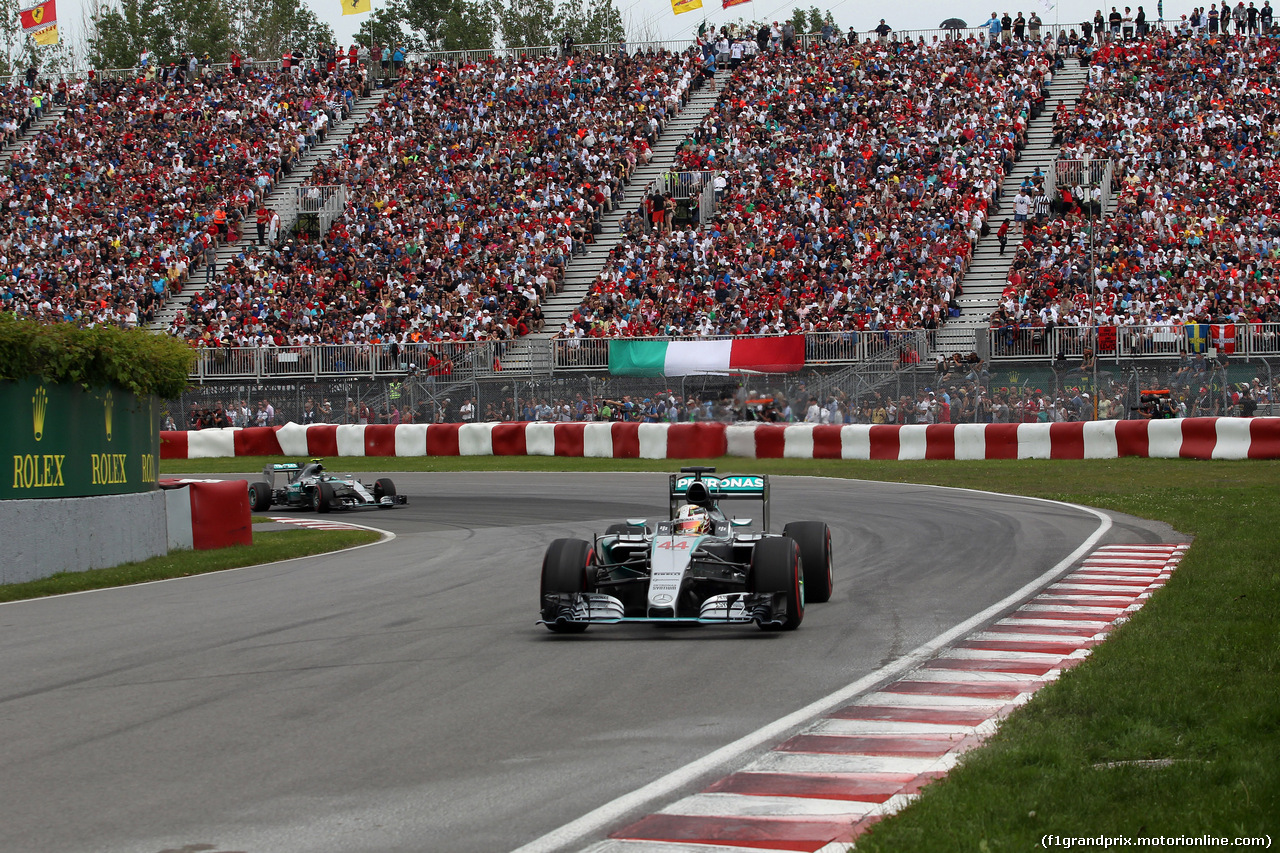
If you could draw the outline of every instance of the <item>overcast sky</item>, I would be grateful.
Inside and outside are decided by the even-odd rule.
[[[1038,11],[1046,25],[1056,23],[1077,23],[1092,16],[1098,0],[1063,0],[1055,6],[1053,0],[1018,0],[1026,5],[991,6],[968,0],[951,3],[938,0],[913,0],[902,5],[874,4],[869,11],[866,3],[853,0],[836,0],[832,3],[786,0],[758,0],[723,10],[719,0],[704,0],[704,7],[678,16],[672,14],[669,0],[615,0],[626,24],[629,37],[634,40],[646,35],[661,39],[681,39],[690,37],[704,18],[712,26],[741,19],[772,21],[788,17],[795,7],[829,9],[843,30],[851,26],[867,32],[877,25],[881,16],[896,30],[936,28],[945,18],[959,17],[972,26],[982,25],[993,10],[999,14]],[[340,43],[347,44],[365,16],[341,16],[340,0],[300,0],[332,25]],[[59,27],[73,35],[80,32],[85,0],[58,0]],[[1166,18],[1174,20],[1191,10],[1191,5],[1169,0],[1164,9]],[[1149,19],[1156,19],[1156,1],[1152,0],[1146,9]],[[375,10],[385,0],[372,0]],[[1110,11],[1110,6],[1103,6],[1104,13]]]

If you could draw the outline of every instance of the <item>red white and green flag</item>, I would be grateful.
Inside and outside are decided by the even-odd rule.
[[[804,366],[805,342],[803,335],[719,340],[679,340],[615,339],[609,341],[609,370],[612,375],[641,376],[678,376],[702,374],[726,374],[740,372],[783,373],[796,372]]]

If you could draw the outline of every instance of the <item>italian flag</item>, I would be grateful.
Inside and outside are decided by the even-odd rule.
[[[797,372],[805,364],[805,341],[802,335],[788,336],[719,340],[677,340],[615,339],[609,341],[609,372],[614,375],[651,377],[744,372],[777,373]]]

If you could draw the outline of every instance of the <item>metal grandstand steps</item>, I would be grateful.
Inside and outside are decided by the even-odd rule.
[[[842,392],[850,397],[863,397],[896,381],[905,375],[921,369],[922,365],[901,365],[895,353],[889,353],[878,358],[850,365],[829,373],[816,373],[809,378],[805,392],[821,401],[826,401],[829,395]]]
[[[592,283],[604,267],[610,252],[621,239],[619,224],[626,212],[636,209],[644,189],[670,167],[678,150],[690,133],[710,111],[719,97],[719,89],[713,84],[694,92],[679,114],[669,121],[652,152],[650,163],[635,170],[623,196],[602,219],[603,230],[587,248],[586,252],[572,259],[566,268],[565,277],[559,292],[543,299],[544,328],[510,345],[501,362],[503,373],[545,371],[551,366],[541,363],[550,353],[549,342],[587,294]]]
[[[962,315],[951,319],[936,333],[935,354],[947,357],[957,353],[962,355],[983,350],[976,337],[987,329],[990,315],[998,305],[1017,243],[1020,238],[1019,229],[1011,226],[1007,253],[1001,256],[996,232],[1001,222],[1012,217],[1013,199],[1024,179],[1032,175],[1038,167],[1046,175],[1058,155],[1058,147],[1053,144],[1055,110],[1060,102],[1073,103],[1087,84],[1088,69],[1081,68],[1076,58],[1068,58],[1066,67],[1057,71],[1047,96],[1045,108],[1039,117],[1030,123],[1027,130],[1027,144],[1021,153],[1021,159],[1005,180],[1002,198],[989,217],[990,234],[979,241],[963,283],[964,294],[958,300]]]
[[[7,156],[15,149],[21,146],[27,140],[40,130],[53,124],[67,110],[65,105],[50,106],[41,118],[35,121],[24,130],[20,131],[15,140],[0,147],[0,156]]]
[[[387,90],[374,88],[368,96],[356,100],[351,113],[345,118],[334,123],[331,130],[324,141],[308,149],[288,175],[278,182],[267,198],[267,206],[281,214],[280,233],[285,234],[292,228],[296,219],[295,205],[286,203],[298,188],[308,183],[314,168],[344,143],[351,133],[386,96]],[[149,329],[164,332],[176,316],[205,285],[205,265],[191,266],[185,287],[159,308]],[[241,229],[241,237],[237,242],[224,244],[217,249],[217,267],[220,271],[234,258],[252,246],[256,238],[256,227],[252,220],[246,219]]]

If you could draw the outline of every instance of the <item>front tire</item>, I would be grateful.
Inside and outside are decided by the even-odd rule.
[[[829,602],[833,589],[831,534],[828,525],[819,521],[799,521],[787,524],[783,530],[783,536],[794,539],[800,550],[807,602]]]
[[[588,592],[591,586],[588,574],[595,564],[595,554],[591,544],[584,540],[565,538],[554,540],[548,548],[542,566],[540,593],[540,605],[542,616],[547,628],[554,633],[583,633],[589,624],[556,621],[559,614],[558,608],[547,603],[547,596]]]
[[[263,481],[250,483],[248,486],[248,492],[250,507],[252,512],[261,512],[269,509],[271,505],[272,495],[271,488],[269,484]]]
[[[332,484],[322,482],[317,484],[312,494],[312,508],[318,513],[330,513],[334,499],[334,492]]]
[[[381,507],[381,500],[384,496],[389,497],[395,497],[397,493],[395,486],[392,480],[388,478],[380,478],[375,481],[372,492],[377,503]]]
[[[768,631],[794,631],[800,624],[804,616],[805,596],[800,550],[796,542],[788,537],[771,537],[760,540],[754,548],[748,577],[748,587],[751,592],[781,594],[785,595],[785,616],[782,623],[760,623],[761,629]]]

